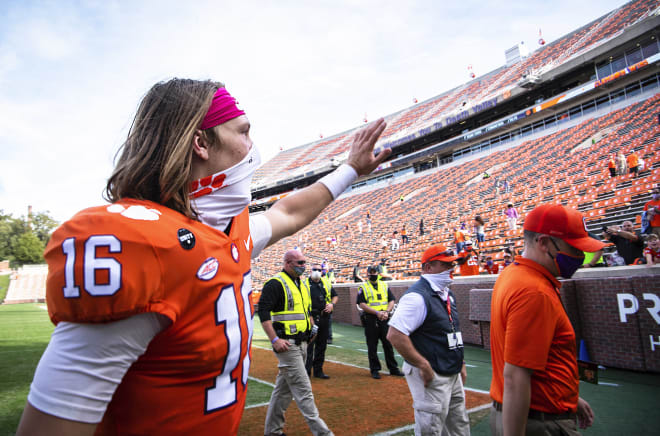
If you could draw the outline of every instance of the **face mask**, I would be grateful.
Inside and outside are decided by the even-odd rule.
[[[657,200],[660,199],[660,194],[653,194],[652,196],[653,200]]]
[[[321,272],[319,271],[312,271],[310,275],[310,277],[314,280],[319,280],[321,277]]]
[[[493,265],[493,261],[492,260],[488,260],[486,263],[489,267]]]
[[[293,269],[295,273],[299,276],[300,276],[304,273],[305,269],[305,267],[303,266],[294,266]]]
[[[432,285],[434,287],[438,290],[444,290],[446,287],[450,286],[453,282],[451,275],[452,270],[450,269],[440,273],[432,274],[423,274],[422,277],[429,281]]]
[[[569,254],[559,251],[554,258],[548,253],[548,254],[554,261],[558,269],[560,276],[567,279],[571,278],[584,262],[584,256],[573,256]]]
[[[253,174],[261,162],[260,155],[257,147],[253,145],[247,155],[237,164],[212,176],[203,178],[193,183],[195,189],[190,192],[192,205],[198,213],[202,222],[221,231],[226,229],[231,219],[239,214],[249,205],[251,198],[250,186]],[[223,180],[219,187],[210,186],[213,180]],[[203,192],[209,188],[213,190],[208,193]],[[206,181],[207,185],[202,185],[200,181]],[[220,179],[224,176],[224,180]]]
[[[505,259],[504,264],[507,265],[511,264],[511,260],[506,260]]]
[[[368,274],[368,279],[373,282],[377,281],[378,277],[378,275],[376,274],[370,274],[369,276]]]

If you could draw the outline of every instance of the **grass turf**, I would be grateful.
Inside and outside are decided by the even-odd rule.
[[[43,304],[0,305],[0,435],[13,435],[22,412],[36,365],[48,342],[53,329]],[[591,403],[596,415],[594,426],[582,433],[587,435],[655,434],[660,426],[660,414],[656,413],[660,389],[660,375],[608,369],[599,373],[600,381],[608,384],[594,385],[580,383],[581,395]],[[339,426],[337,434],[347,434],[337,417],[349,423],[353,417],[372,409],[370,404],[347,402],[346,398],[357,397],[363,392],[374,391],[374,382],[380,388],[401,384],[402,389],[396,396],[403,400],[410,397],[404,380],[384,376],[382,380],[374,381],[368,377],[366,347],[362,328],[335,323],[334,328],[334,344],[328,348],[327,359],[357,365],[359,369],[328,362],[325,369],[333,378],[329,381],[317,380],[312,381],[322,417]],[[263,418],[272,388],[276,366],[272,352],[253,348],[254,361],[248,393],[247,406],[241,428],[248,424],[254,432],[240,434],[260,434],[263,430]],[[490,380],[490,356],[489,351],[467,346],[465,352],[468,365],[467,387],[487,391]],[[393,404],[388,401],[382,407],[391,414],[406,417],[403,427],[393,421],[387,431],[403,428],[394,434],[401,436],[414,434],[406,427],[412,424],[412,410],[409,405],[392,408]],[[293,434],[308,434],[308,428],[293,403],[287,414],[288,430]],[[488,409],[471,414],[471,431],[474,436],[488,435]],[[256,318],[254,344],[267,349],[271,347]],[[339,385],[344,392],[339,396],[324,391],[331,385]],[[364,428],[364,435],[385,431],[385,427]]]

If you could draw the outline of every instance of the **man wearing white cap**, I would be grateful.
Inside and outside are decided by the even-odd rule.
[[[463,343],[460,330],[459,315],[454,297],[449,287],[452,282],[451,273],[457,256],[443,245],[434,245],[422,254],[422,277],[404,293],[392,318],[387,338],[405,360],[403,370],[412,396],[415,419],[415,435],[470,435],[470,430],[465,404],[464,385],[466,374],[463,351]]]
[[[561,285],[556,277],[570,278],[584,261],[584,252],[595,252],[603,248],[605,244],[588,236],[583,217],[577,210],[554,204],[545,204],[537,207],[528,214],[524,223],[525,249],[523,255],[519,257],[499,275],[493,290],[491,305],[491,353],[493,373],[490,392],[493,403],[490,420],[492,435],[579,435],[576,423],[577,417],[581,428],[588,428],[593,422],[593,413],[588,403],[579,396],[579,387],[575,333],[561,300],[559,290]]]

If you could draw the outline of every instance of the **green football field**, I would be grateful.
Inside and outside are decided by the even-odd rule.
[[[43,304],[0,305],[0,436],[14,434],[25,402],[35,367],[48,342],[53,328]],[[660,401],[660,375],[608,369],[599,372],[600,384],[596,385],[581,383],[581,395],[590,403],[596,414],[594,426],[582,432],[586,435],[620,435],[627,434],[644,435],[660,433],[660,414],[656,413]],[[361,328],[347,325],[334,324],[334,343],[328,347],[327,359],[340,365],[363,368],[367,377],[368,366],[364,336]],[[487,391],[490,383],[490,356],[488,351],[474,347],[466,347],[466,358],[468,369],[467,388],[479,391]],[[248,391],[247,408],[266,408],[273,386],[253,371]],[[488,435],[488,408],[471,413],[472,435]],[[269,344],[257,321],[253,341],[255,349],[269,349]],[[392,429],[385,434],[398,435],[411,435],[410,424]],[[329,373],[334,379],[342,374]],[[306,428],[296,430],[305,434]]]

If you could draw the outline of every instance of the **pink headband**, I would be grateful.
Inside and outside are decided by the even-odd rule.
[[[245,112],[238,108],[236,100],[228,92],[223,86],[216,91],[212,102],[201,124],[200,129],[204,130],[224,123],[232,119],[245,114]]]

